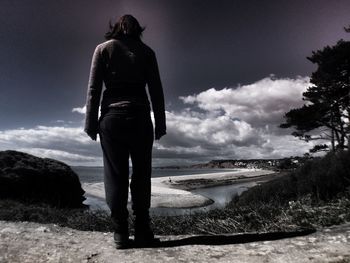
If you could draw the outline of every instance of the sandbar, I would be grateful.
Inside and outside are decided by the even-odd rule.
[[[152,186],[151,207],[156,208],[190,208],[206,206],[214,202],[210,199],[198,194],[192,193],[191,190],[206,187],[212,187],[222,185],[234,184],[251,181],[266,181],[272,179],[276,174],[274,171],[258,169],[239,169],[236,171],[226,171],[215,173],[176,176],[170,177],[160,177],[152,178]],[[105,199],[104,185],[101,181],[100,183],[83,183],[82,186],[86,193],[86,196],[96,198],[104,201]]]

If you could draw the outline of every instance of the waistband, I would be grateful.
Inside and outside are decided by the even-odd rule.
[[[150,116],[150,112],[151,112],[149,107],[141,106],[143,107],[137,106],[130,106],[128,107],[112,107],[106,108],[103,110],[101,110],[101,119],[103,116],[110,115],[130,116],[143,116],[145,117]]]

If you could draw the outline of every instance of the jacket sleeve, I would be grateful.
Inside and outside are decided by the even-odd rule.
[[[154,114],[155,124],[155,129],[161,132],[166,132],[166,119],[165,114],[164,97],[162,85],[160,77],[158,65],[156,57],[154,52],[152,51],[150,55],[149,65],[147,65],[147,81],[148,89]]]
[[[92,59],[87,92],[86,107],[85,126],[84,131],[88,133],[93,133],[97,134],[98,128],[98,114],[100,103],[101,94],[103,82],[103,63],[101,53],[99,46],[97,46],[94,52]]]

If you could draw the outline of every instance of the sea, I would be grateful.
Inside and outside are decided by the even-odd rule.
[[[237,171],[237,169],[210,169],[188,168],[152,168],[152,178],[159,177],[171,177],[185,175],[204,174],[213,173],[217,173],[233,171]],[[103,182],[103,167],[76,166],[70,166],[78,175],[82,183],[88,183]],[[130,168],[130,174],[132,168]]]
[[[173,216],[177,215],[192,214],[198,212],[204,212],[212,209],[225,207],[233,198],[256,184],[255,182],[246,182],[238,184],[217,186],[192,190],[193,193],[202,195],[214,201],[212,204],[203,207],[187,208],[150,208],[150,214]],[[200,174],[229,172],[231,171],[236,173],[237,169],[209,169],[187,168],[152,168],[152,178],[159,177],[165,177],[169,178],[177,176]],[[99,183],[103,182],[103,167],[72,166],[71,168],[76,172],[80,179],[81,183]],[[90,196],[86,196],[87,198],[86,202],[90,207],[90,209],[100,209],[109,210],[104,200]]]

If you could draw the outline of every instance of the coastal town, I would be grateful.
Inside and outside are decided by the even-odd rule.
[[[212,160],[206,163],[202,163],[185,166],[177,166],[177,165],[161,167],[154,167],[157,169],[182,169],[186,168],[195,169],[213,169],[211,168],[218,169],[223,168],[230,169],[239,168],[256,169],[281,170],[295,169],[303,164],[308,160],[315,158],[307,154],[303,156],[293,156],[284,158],[268,159],[222,159]]]

